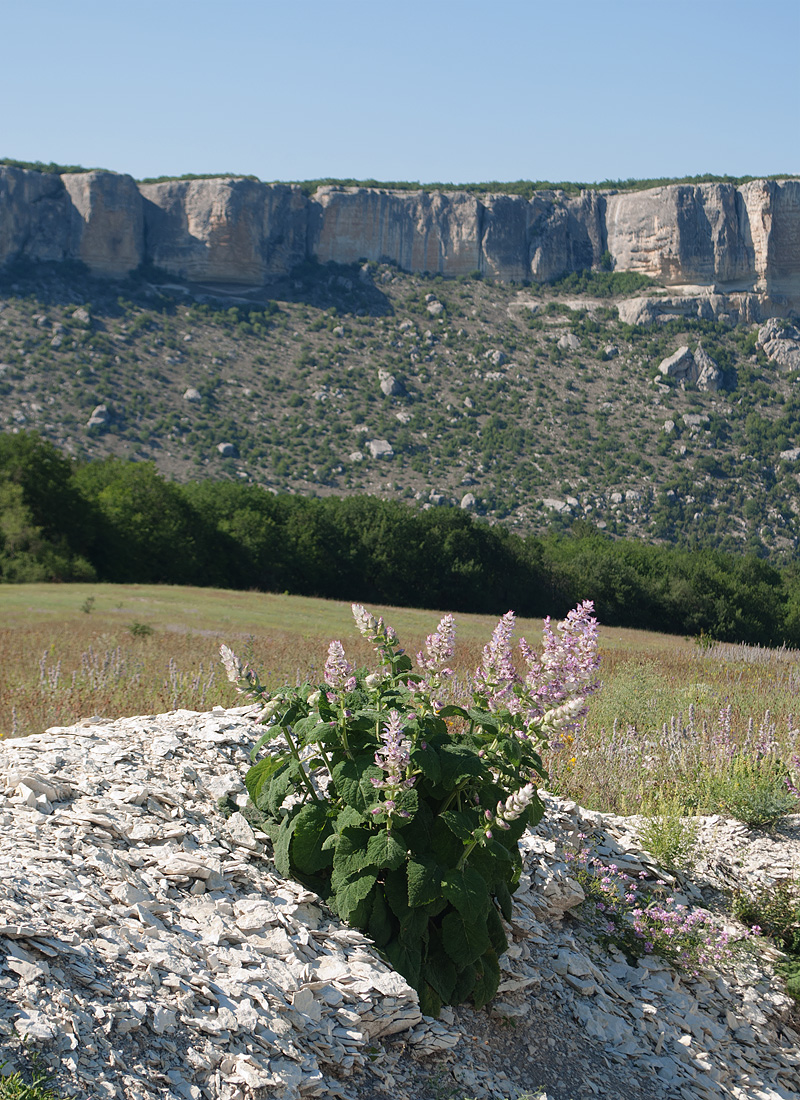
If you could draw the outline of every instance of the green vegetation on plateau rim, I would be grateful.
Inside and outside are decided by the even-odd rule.
[[[267,181],[273,183],[296,183],[310,195],[321,186],[374,188],[413,191],[464,191],[481,194],[512,194],[529,198],[536,192],[558,190],[571,194],[577,194],[584,190],[641,190],[675,184],[730,183],[738,186],[755,179],[778,179],[793,178],[797,173],[736,176],[706,173],[693,176],[644,179],[607,180],[590,183],[586,182],[563,181],[559,182],[522,180],[514,181],[492,181],[465,183],[405,181],[382,181],[373,179],[337,178],[324,178],[296,181]],[[54,174],[69,174],[93,171],[110,171],[109,169],[87,168],[77,165],[60,165],[53,162],[26,161],[0,157],[0,165]],[[257,175],[231,172],[208,172],[143,178],[139,182],[148,183],[219,178],[242,178],[259,181]]]

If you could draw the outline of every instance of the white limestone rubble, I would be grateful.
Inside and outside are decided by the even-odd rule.
[[[594,944],[579,916],[583,895],[568,855],[590,835],[601,858],[637,873],[664,874],[638,844],[635,820],[594,813],[546,794],[547,817],[522,843],[524,864],[498,996],[489,1010],[445,1009],[438,1022],[421,1015],[415,991],[383,962],[367,937],[335,920],[313,893],[276,875],[263,833],[248,819],[244,777],[256,735],[249,707],[86,722],[22,739],[0,741],[0,1062],[24,1066],[23,1039],[40,1051],[64,1092],[78,1099],[293,1100],[317,1096],[417,1100],[430,1094],[434,1077],[475,1097],[515,1096],[536,1084],[551,1098],[591,1096],[611,1086],[618,1097],[756,1098],[787,1100],[800,1092],[799,1036],[789,1021],[792,1002],[782,993],[765,948],[721,976],[687,978],[652,956],[634,966]],[[706,858],[698,873],[719,886],[742,872],[765,883],[800,866],[800,816],[775,840],[716,817],[701,821]],[[675,884],[693,906],[704,904],[697,884]]]

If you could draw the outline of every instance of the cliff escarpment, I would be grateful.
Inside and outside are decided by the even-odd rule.
[[[529,198],[508,194],[478,195],[465,191],[404,191],[375,188],[324,186],[311,195],[296,185],[262,183],[245,178],[217,178],[138,184],[130,176],[96,171],[58,176],[0,165],[0,265],[22,258],[38,261],[80,260],[98,275],[123,276],[146,262],[188,280],[260,286],[307,260],[345,264],[363,260],[392,263],[409,272],[458,276],[478,271],[499,281],[542,282],[611,262],[616,270],[640,272],[669,285],[696,285],[758,294],[765,303],[786,307],[800,304],[800,180],[757,180],[738,186],[729,183],[677,184],[638,192],[586,191],[575,197],[560,191],[542,191]]]

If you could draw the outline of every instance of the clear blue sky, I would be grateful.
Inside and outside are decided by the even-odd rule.
[[[235,172],[269,180],[344,177],[451,182],[529,179],[593,181],[701,174],[800,174],[797,121],[800,114],[800,0],[329,0],[1,0],[0,156],[105,167],[141,178],[165,174]]]

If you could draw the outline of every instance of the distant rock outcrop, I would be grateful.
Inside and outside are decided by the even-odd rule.
[[[741,296],[737,309],[743,319],[759,319],[800,304],[800,180],[758,180],[739,186],[723,183],[666,186],[638,192],[585,191],[575,197],[559,190],[538,192],[531,198],[502,194],[326,186],[309,195],[300,187],[232,177],[136,184],[130,176],[101,172],[54,175],[0,165],[0,265],[18,258],[54,261],[77,258],[102,275],[124,275],[145,261],[189,280],[259,286],[310,258],[322,263],[391,262],[408,271],[456,276],[479,272],[502,281],[541,282],[610,262],[617,271],[641,272],[671,286],[695,285],[699,296],[695,308],[710,316],[728,312],[728,303]],[[679,303],[645,299],[634,323],[647,323],[654,311],[683,313],[689,302],[682,296]]]

